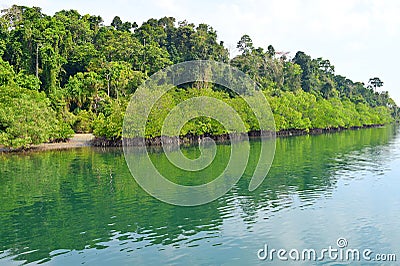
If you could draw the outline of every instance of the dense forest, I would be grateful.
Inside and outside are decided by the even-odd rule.
[[[149,19],[140,26],[135,22],[123,21],[117,15],[110,25],[104,25],[101,16],[79,14],[76,10],[60,11],[51,16],[42,13],[41,9],[36,7],[13,6],[1,12],[0,23],[0,145],[17,148],[49,141],[60,141],[68,139],[76,132],[93,132],[94,136],[115,140],[121,139],[124,112],[131,96],[145,79],[166,66],[190,60],[213,60],[229,64],[248,74],[262,89],[270,104],[275,118],[276,130],[298,130],[346,128],[388,123],[397,117],[398,108],[386,91],[377,92],[384,83],[377,77],[372,77],[368,84],[353,81],[345,76],[335,74],[335,68],[328,59],[312,58],[300,50],[290,59],[286,53],[277,51],[272,45],[255,48],[249,35],[243,35],[236,45],[240,53],[232,59],[223,42],[218,40],[216,31],[207,24],[195,25],[186,21],[177,22],[174,18]],[[200,86],[184,86],[168,92],[161,107],[160,114],[164,114],[179,102],[190,97],[205,95],[224,100],[243,116],[246,128],[250,131],[259,129],[253,120],[251,112],[237,96],[228,91],[209,84]],[[226,132],[218,122],[206,117],[199,117],[188,122],[182,130],[181,135],[222,134]],[[146,137],[159,136],[163,115],[157,114],[150,119]]]

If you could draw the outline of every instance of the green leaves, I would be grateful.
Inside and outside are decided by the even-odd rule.
[[[55,112],[50,108],[48,100],[43,93],[39,93],[35,91],[31,91],[13,86],[0,86],[0,108],[1,112],[0,117],[1,131],[1,144],[2,144],[8,147],[19,148],[26,148],[33,144],[37,144],[48,141],[51,137],[57,123]]]
[[[121,139],[122,135],[122,128],[123,122],[124,112],[126,108],[126,104],[118,101],[113,101],[110,106],[110,113],[107,117],[101,112],[94,121],[93,126],[93,135],[100,137],[104,137],[111,140]]]
[[[109,26],[105,26],[101,17],[81,14],[74,10],[63,10],[50,17],[42,13],[41,9],[14,5],[1,13],[0,24],[0,143],[15,147],[24,147],[44,141],[65,139],[72,135],[71,124],[78,133],[94,130],[96,135],[114,139],[120,138],[124,109],[129,98],[147,77],[171,64],[196,59],[229,62],[250,76],[257,83],[270,100],[278,130],[347,127],[386,123],[399,114],[398,108],[387,92],[375,92],[384,83],[377,77],[371,79],[369,86],[335,74],[335,69],[329,60],[321,58],[313,59],[302,51],[297,52],[292,60],[286,56],[287,52],[278,52],[271,44],[266,48],[255,48],[249,35],[243,35],[237,45],[241,54],[230,60],[228,51],[211,26],[203,23],[198,25],[185,21],[177,22],[174,17],[151,18],[139,27],[135,22],[124,22],[117,15]],[[159,136],[163,117],[179,102],[192,96],[208,96],[220,99],[232,106],[242,116],[247,131],[260,129],[250,107],[241,99],[224,87],[198,82],[180,86],[187,89],[173,91],[161,99],[149,122],[148,137]],[[199,117],[187,123],[182,130],[182,134],[222,134],[228,131],[215,121],[206,117]]]
[[[284,92],[278,97],[269,97],[270,104],[275,117],[276,129],[281,130],[302,129],[307,131],[311,129],[328,129],[341,127],[346,128],[378,124],[383,124],[391,122],[390,110],[386,107],[381,106],[373,108],[363,103],[354,104],[348,99],[342,101],[336,97],[328,100],[321,98],[316,98],[313,94],[300,91],[294,92]]]
[[[249,35],[246,34],[241,37],[242,38],[238,41],[237,46],[237,47],[242,54],[245,55],[249,53],[254,49],[252,40],[251,39]]]
[[[39,82],[33,75],[25,75],[22,71],[16,75],[9,64],[0,59],[0,143],[6,147],[19,148],[26,148],[33,144],[37,144],[53,140],[69,138],[73,133],[69,125],[64,124],[64,120],[58,120],[56,112],[50,107],[50,101],[43,92],[37,92]]]
[[[384,83],[377,77],[373,77],[375,78],[371,78],[369,81],[370,86],[369,84],[369,86],[373,88],[376,93],[376,89],[382,86],[383,86]]]

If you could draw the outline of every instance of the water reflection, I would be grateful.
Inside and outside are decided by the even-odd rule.
[[[54,151],[17,155],[3,155],[0,159],[0,193],[2,197],[0,205],[0,263],[12,260],[22,262],[45,262],[63,258],[71,263],[94,262],[106,265],[110,261],[122,263],[132,262],[159,263],[191,263],[188,254],[193,251],[207,254],[199,263],[222,263],[253,256],[252,240],[266,238],[280,242],[285,236],[275,226],[290,226],[292,221],[284,221],[274,216],[287,215],[302,225],[302,210],[320,208],[319,203],[330,199],[338,187],[338,182],[372,176],[379,177],[392,168],[389,163],[399,157],[398,148],[400,144],[393,127],[386,127],[315,136],[307,136],[277,139],[275,159],[268,176],[256,191],[248,192],[248,185],[256,164],[260,146],[257,140],[251,141],[251,155],[248,166],[243,177],[231,191],[217,200],[206,205],[195,207],[181,207],[165,204],[149,196],[136,184],[127,167],[121,149],[96,149],[86,148],[68,151]],[[171,169],[163,153],[155,152],[150,155],[160,171],[170,174],[172,180],[194,185],[199,181],[195,174],[186,175],[178,169]],[[230,151],[229,146],[219,144],[215,162],[207,171],[216,172],[224,168]],[[299,230],[298,239],[313,239],[314,224]],[[357,221],[363,225],[359,233],[368,235],[372,225],[367,217]],[[198,150],[194,147],[189,147],[183,152],[195,158]],[[342,210],[332,210],[332,216],[337,216]],[[350,198],[343,198],[343,207]],[[234,256],[226,250],[236,250]]]

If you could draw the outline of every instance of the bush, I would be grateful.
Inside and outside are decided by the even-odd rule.
[[[113,101],[110,106],[110,116],[105,116],[102,112],[94,119],[93,126],[93,134],[97,137],[105,137],[110,140],[122,139],[122,128],[125,108],[125,104],[117,101]]]
[[[88,133],[92,132],[93,128],[93,122],[95,118],[95,115],[90,111],[82,110],[76,115],[75,120],[75,121],[73,124],[73,130],[77,133]]]
[[[7,147],[18,148],[26,148],[33,144],[38,144],[49,141],[50,139],[60,137],[61,133],[66,137],[67,125],[61,130],[58,129],[58,122],[55,111],[50,107],[50,103],[45,94],[11,85],[12,86],[0,86],[0,143]]]

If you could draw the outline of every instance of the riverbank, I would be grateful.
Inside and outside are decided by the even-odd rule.
[[[92,134],[76,134],[66,142],[56,143],[45,143],[31,146],[29,149],[20,150],[22,149],[14,150],[0,146],[0,153],[21,152],[56,150],[60,150],[69,149],[92,146],[95,147],[122,147],[122,139],[111,140],[101,137],[96,137]],[[367,125],[360,127],[342,128],[320,129],[313,129],[308,131],[295,129],[291,130],[284,130],[276,132],[276,137],[286,137],[306,135],[314,135],[338,132],[346,130],[356,130],[360,129],[381,127],[385,125]],[[214,136],[212,135],[207,135],[197,136],[193,135],[181,137],[163,137],[165,143],[170,144],[195,144],[207,137],[212,139],[218,143],[221,143],[229,141],[229,135],[227,134]],[[162,146],[162,138],[160,137],[146,139],[140,138],[136,138],[128,140],[127,144],[131,146]],[[261,136],[262,131],[253,131],[248,133],[249,138],[256,138]],[[235,140],[241,140],[247,134],[234,134]],[[271,132],[263,132],[263,136],[272,136]]]
[[[219,143],[225,142],[229,141],[229,134],[217,135],[212,135],[206,134],[208,135],[195,136],[197,135],[189,135],[181,137],[157,137],[145,139],[143,138],[134,138],[126,140],[126,145],[131,146],[161,146],[163,141],[167,144],[179,145],[180,144],[197,144],[205,138],[210,138]],[[276,137],[286,137],[306,135],[316,135],[320,134],[329,133],[339,132],[345,130],[355,130],[367,128],[381,127],[385,125],[377,124],[379,125],[368,125],[357,127],[344,128],[344,127],[325,129],[321,129],[301,130],[297,129],[289,130],[282,130],[275,133]],[[105,138],[101,137],[95,137],[91,142],[92,146],[99,147],[122,147],[122,140],[119,139],[115,140],[109,140]],[[266,137],[274,135],[270,132],[252,131],[246,134],[234,134],[233,137],[237,140],[243,139],[243,137],[247,135],[250,137],[259,137],[264,136]]]
[[[52,143],[45,143],[37,145],[32,146],[28,149],[23,150],[19,149],[16,150],[8,148],[2,147],[0,145],[0,153],[19,152],[35,151],[56,150],[70,149],[84,147],[88,146],[92,146],[92,142],[95,138],[93,134],[75,134],[73,137],[66,142]]]

